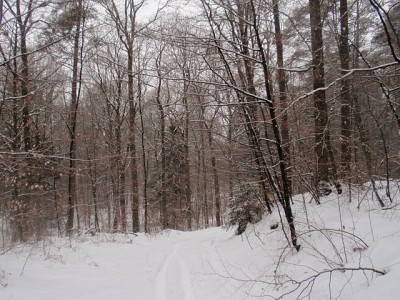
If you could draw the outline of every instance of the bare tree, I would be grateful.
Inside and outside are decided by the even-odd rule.
[[[297,243],[297,237],[290,200],[291,196],[284,151],[282,147],[280,127],[277,117],[275,103],[271,88],[270,73],[268,67],[268,60],[265,47],[261,33],[258,10],[259,6],[252,1],[245,3],[238,1],[232,4],[218,1],[218,6],[225,11],[225,16],[230,16],[225,20],[233,34],[230,38],[216,19],[215,11],[209,2],[203,1],[203,6],[207,14],[207,18],[212,32],[212,41],[217,49],[227,77],[220,76],[228,86],[235,90],[238,99],[242,104],[248,136],[257,165],[264,194],[267,197],[267,183],[284,209],[286,218],[289,225],[290,236],[288,240],[298,251],[300,247]],[[258,116],[260,107],[259,103],[265,104],[269,117],[273,139],[273,147],[277,157],[276,165],[268,166],[261,142],[260,129],[257,124],[260,120]],[[261,75],[257,77],[262,83],[260,91],[257,91],[255,80],[257,67]],[[272,201],[266,198],[266,205],[271,212]],[[268,130],[265,130],[266,140],[269,146]],[[271,150],[269,160],[274,161]],[[232,60],[230,53],[234,53],[235,60]],[[232,47],[230,51],[226,51],[228,46]],[[235,74],[232,65],[237,69]]]
[[[83,42],[82,29],[84,25],[84,11],[83,0],[78,0],[72,3],[72,11],[76,13],[71,16],[75,17],[74,24],[75,29],[73,39],[73,54],[72,58],[73,62],[72,67],[71,90],[71,98],[68,123],[68,127],[70,139],[69,144],[69,161],[68,184],[68,209],[67,230],[68,234],[72,234],[74,226],[75,206],[77,203],[77,181],[76,158],[77,147],[76,142],[77,116],[80,97],[81,69],[82,71],[81,50],[82,44]]]
[[[140,204],[139,197],[138,170],[136,132],[136,120],[137,106],[135,102],[135,91],[134,87],[135,83],[134,61],[136,48],[135,42],[137,37],[154,22],[158,19],[159,14],[168,3],[161,7],[158,7],[153,17],[148,21],[141,23],[138,20],[138,14],[147,2],[144,0],[137,2],[131,0],[125,1],[121,7],[115,0],[110,1],[100,1],[109,13],[115,25],[116,30],[121,42],[124,46],[128,58],[125,68],[127,75],[129,110],[129,135],[128,152],[130,171],[131,202],[132,228],[133,232],[138,232],[140,228],[140,219],[139,208]]]
[[[330,194],[330,189],[324,187],[324,183],[328,183],[332,180],[337,181],[337,175],[330,135],[328,109],[326,101],[324,70],[324,54],[322,30],[322,25],[320,1],[318,0],[310,0],[309,3],[311,38],[312,58],[313,80],[314,95],[313,93],[314,101],[315,141],[315,150],[317,158],[316,182],[321,190],[322,194]]]
[[[352,102],[350,81],[348,77],[341,77],[341,86],[341,161],[342,177],[348,179],[350,175],[351,159],[350,138],[351,140],[351,120]],[[340,26],[339,49],[341,72],[341,76],[345,75],[350,68],[349,30],[349,26],[348,22],[349,14],[347,3],[347,0],[340,0]]]
[[[292,186],[290,167],[291,161],[289,132],[288,115],[287,77],[284,68],[283,53],[284,55],[281,27],[279,5],[279,1],[275,0],[273,2],[273,14],[274,18],[275,38],[277,62],[278,71],[277,69],[278,80],[279,96],[281,120],[281,124],[282,144],[285,155],[285,159],[287,167],[289,185],[291,190]]]

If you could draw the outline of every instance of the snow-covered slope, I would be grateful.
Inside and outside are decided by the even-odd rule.
[[[310,194],[294,196],[294,207],[301,251],[297,252],[289,247],[280,223],[277,229],[270,229],[270,225],[280,221],[278,209],[258,224],[249,226],[243,236],[234,236],[234,229],[213,228],[194,232],[167,231],[154,235],[115,235],[99,234],[95,237],[83,236],[71,239],[49,239],[30,245],[16,245],[10,250],[2,249],[0,257],[0,299],[22,300],[85,299],[135,299],[139,300],[218,299],[371,299],[400,299],[400,234],[399,187],[397,182],[392,182],[390,188],[393,203],[389,203],[384,186],[378,191],[389,206],[382,210],[373,198],[371,191],[367,186],[352,189],[349,203],[350,192],[346,190],[343,195],[331,195],[321,199],[322,205],[310,204]]]

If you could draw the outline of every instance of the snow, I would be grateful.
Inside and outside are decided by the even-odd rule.
[[[234,229],[214,228],[191,232],[182,232],[169,230],[149,235],[142,234],[134,235],[111,234],[83,235],[71,238],[49,238],[30,244],[22,244],[0,250],[0,299],[22,300],[89,299],[187,300],[254,299],[345,299],[359,300],[378,299],[390,300],[400,298],[400,239],[399,182],[391,181],[389,189],[394,203],[390,203],[384,181],[379,183],[379,193],[387,205],[385,209],[380,208],[368,184],[351,188],[351,202],[349,202],[350,192],[347,188],[342,195],[332,194],[321,199],[321,206],[312,202],[309,194],[295,195],[293,205],[301,250],[297,252],[288,246],[281,223],[277,229],[270,229],[270,225],[280,220],[279,211],[267,216],[259,224],[249,225],[243,236],[234,236]]]

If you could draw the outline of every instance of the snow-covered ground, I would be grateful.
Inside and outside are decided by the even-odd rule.
[[[49,239],[29,245],[15,245],[11,250],[5,249],[0,250],[0,299],[10,299],[15,300],[108,299],[166,300],[191,299],[312,299],[391,300],[400,299],[400,207],[399,182],[392,182],[390,188],[393,203],[385,196],[386,190],[383,185],[379,192],[388,204],[387,208],[382,210],[374,199],[368,185],[352,189],[350,204],[348,190],[342,196],[334,194],[321,199],[322,205],[316,205],[307,194],[294,197],[294,207],[301,251],[297,252],[289,247],[280,223],[278,229],[270,229],[270,225],[280,221],[278,210],[258,224],[249,226],[243,236],[234,236],[234,229],[213,228],[192,232],[165,231],[154,235],[113,235],[101,233],[94,237],[87,235],[72,238]]]

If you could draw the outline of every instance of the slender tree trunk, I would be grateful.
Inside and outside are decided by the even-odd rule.
[[[93,184],[92,182],[92,191],[94,206],[94,223],[95,229],[99,229],[100,228],[99,221],[99,211],[98,207],[97,190],[97,185],[95,181]],[[97,180],[96,176],[94,179]],[[93,171],[96,172],[96,169]]]
[[[343,178],[350,179],[351,157],[350,140],[351,142],[351,114],[352,106],[350,84],[350,79],[346,77],[341,79],[341,169]],[[339,53],[341,65],[341,76],[345,75],[350,66],[349,39],[348,13],[347,0],[340,0],[340,26],[339,49]]]
[[[198,188],[198,196],[201,200],[199,205],[200,209],[203,219],[203,225],[208,229],[210,221],[209,218],[209,209],[207,177],[206,155],[207,151],[206,140],[207,125],[205,116],[205,112],[206,106],[204,103],[204,96],[198,96],[198,102],[200,109],[200,130],[198,156],[198,178],[197,182]]]
[[[20,241],[22,242],[26,241],[24,231],[23,220],[24,216],[21,207],[19,191],[20,180],[19,169],[19,164],[16,159],[12,156],[12,162],[16,167],[12,174],[13,178],[14,178],[13,183],[12,196],[10,206],[11,223],[12,235],[12,242],[16,242]],[[19,114],[20,108],[18,104],[17,100],[14,100],[12,110],[12,139],[11,148],[15,153],[19,151],[21,146],[19,140]],[[18,100],[18,70],[17,60],[13,60],[13,66],[12,95]],[[14,56],[18,55],[17,48],[17,43],[15,43],[13,51]],[[17,40],[17,33],[15,33],[15,40]]]
[[[257,165],[258,175],[259,176],[265,203],[269,212],[272,212],[272,205],[267,195],[267,191],[266,182],[268,182],[272,185],[275,185],[272,178],[267,169],[267,164],[262,151],[259,129],[257,127],[258,121],[257,109],[258,111],[258,104],[252,103],[255,99],[250,96],[246,96],[246,101],[249,104],[244,104],[242,108],[245,116],[247,131]],[[238,73],[242,84],[251,95],[256,95],[256,90],[254,82],[254,63],[251,59],[249,42],[250,40],[249,36],[250,26],[247,22],[249,12],[248,5],[242,4],[238,4],[238,13],[240,17],[238,22],[239,36],[242,47],[244,72],[238,64]]]
[[[211,125],[208,129],[208,138],[211,155],[211,164],[213,176],[214,188],[214,192],[215,210],[216,224],[218,227],[222,225],[221,222],[221,202],[220,191],[218,173],[215,154],[214,152],[215,150],[213,144],[212,130],[212,126]]]
[[[357,95],[354,95],[353,97],[355,116],[355,122],[358,128],[360,139],[361,145],[361,149],[364,155],[368,175],[370,179],[374,192],[381,207],[385,206],[382,200],[377,191],[375,180],[373,177],[372,157],[368,141],[367,129],[362,119],[361,111],[361,107],[359,103]]]
[[[160,154],[161,158],[161,172],[160,176],[161,182],[161,209],[160,213],[161,221],[162,228],[164,229],[168,228],[168,213],[167,209],[166,184],[166,163],[165,140],[165,132],[166,128],[165,113],[163,105],[161,99],[161,94],[162,76],[160,68],[161,61],[162,55],[162,49],[156,61],[158,80],[157,90],[156,97],[157,106],[159,111],[160,122],[161,152]]]
[[[117,168],[117,176],[118,188],[117,193],[118,191],[119,208],[118,213],[120,225],[120,230],[125,233],[127,229],[127,218],[126,207],[125,186],[126,182],[125,169],[125,160],[123,156],[122,145],[121,128],[120,123],[121,125],[121,118],[120,113],[118,108],[116,120],[117,124],[116,133],[116,142]]]
[[[140,227],[139,208],[140,203],[139,202],[138,179],[137,155],[136,152],[136,127],[135,129],[136,107],[134,97],[134,86],[133,63],[133,39],[128,41],[129,45],[128,50],[128,88],[129,110],[129,154],[130,160],[131,182],[132,202],[131,200],[132,223],[132,232],[139,232]]]
[[[282,145],[280,132],[280,128],[277,121],[276,110],[270,87],[270,83],[267,60],[265,54],[264,47],[260,35],[256,20],[256,15],[257,17],[253,0],[250,0],[253,17],[253,26],[257,43],[260,50],[262,70],[263,69],[264,84],[267,95],[267,104],[271,120],[276,149],[279,160],[279,167],[283,191],[277,191],[277,195],[284,209],[286,219],[288,223],[290,232],[291,243],[298,252],[301,246],[297,244],[297,234],[294,222],[294,217],[291,206],[291,195],[289,182],[287,174],[287,169],[284,151]]]
[[[2,22],[3,20],[3,6],[4,8],[3,0],[0,0],[0,24],[4,23]]]
[[[281,124],[282,146],[284,152],[287,169],[287,174],[290,191],[292,190],[292,184],[290,167],[291,163],[290,142],[289,134],[288,113],[287,84],[286,73],[284,69],[283,56],[283,49],[282,36],[280,26],[280,14],[278,0],[274,0],[273,3],[274,27],[275,27],[275,37],[277,60],[278,69],[277,72],[278,77],[279,97],[279,101],[281,110],[280,112],[282,116],[281,120]]]
[[[185,118],[184,141],[184,145],[185,165],[184,163],[185,169],[184,168],[185,176],[185,192],[184,199],[185,197],[184,205],[183,209],[184,209],[186,215],[187,229],[192,230],[192,214],[191,191],[190,169],[189,144],[189,135],[190,113],[188,101],[188,97],[190,77],[189,69],[184,68],[183,73],[184,82],[183,99],[183,103],[185,110]]]
[[[202,132],[201,139],[202,147],[201,164],[202,174],[201,178],[202,188],[203,212],[204,219],[205,223],[205,226],[208,227],[209,225],[209,209],[208,198],[207,177],[206,155],[206,149],[205,134],[206,133]],[[202,107],[202,121],[203,129],[207,129],[206,128],[204,117],[204,107]]]
[[[99,227],[98,206],[97,195],[97,173],[96,162],[92,163],[92,160],[89,153],[89,150],[87,150],[87,155],[89,171],[89,175],[90,179],[92,196],[94,208],[94,225],[95,229],[98,229]],[[54,189],[55,187],[55,179],[54,181]],[[56,208],[57,210],[57,205]]]
[[[109,203],[109,226],[110,230],[114,231],[114,232],[118,230],[119,216],[119,205],[118,200],[119,186],[118,161],[118,157],[116,157],[116,153],[114,153],[114,148],[112,152],[113,157],[111,159],[110,173],[111,187],[111,195]]]
[[[53,189],[54,197],[53,195],[54,205],[56,216],[57,228],[58,232],[57,232],[59,237],[61,237],[61,226],[60,222],[59,209],[58,200],[59,200],[57,187],[55,174],[54,176],[53,174]]]
[[[207,171],[205,150],[203,147],[202,156],[201,154],[202,176],[201,180],[202,186],[202,193],[203,211],[203,215],[206,228],[207,227],[209,227],[210,221],[208,194],[207,181]]]
[[[143,173],[143,190],[144,212],[144,232],[148,232],[149,228],[148,227],[148,169],[147,156],[145,146],[145,127],[143,115],[143,105],[141,80],[141,74],[139,73],[137,82],[138,88],[139,113],[140,114],[141,136],[142,157]]]
[[[77,10],[75,28],[74,40],[73,57],[72,76],[71,99],[68,124],[70,137],[69,152],[69,162],[68,185],[68,205],[67,228],[67,233],[71,235],[74,225],[75,206],[77,201],[77,185],[76,162],[76,136],[77,114],[79,102],[78,88],[79,82],[79,65],[80,51],[81,29],[81,25],[83,14],[83,0],[78,0],[77,5]]]
[[[233,157],[232,158],[233,152],[233,122],[233,114],[231,106],[228,106],[228,128],[228,150],[227,152],[229,160],[228,175],[228,189],[229,199],[233,199],[234,195],[233,188],[234,184],[234,180],[233,176],[234,172],[233,173],[234,168]],[[266,203],[268,203],[267,200]]]
[[[385,206],[377,190],[375,179],[373,177],[372,154],[370,150],[369,144],[368,133],[367,128],[364,121],[363,122],[361,107],[358,97],[357,93],[352,93],[354,106],[354,120],[358,130],[360,138],[361,146],[362,151],[364,155],[367,171],[367,173],[371,182],[374,192],[381,207]],[[360,21],[361,17],[360,12],[360,4],[358,0],[356,2],[357,15],[356,13],[356,25],[355,46],[356,50],[360,48]],[[354,56],[353,61],[355,70],[359,68],[359,51],[354,51]]]
[[[112,192],[108,191],[107,194],[107,227],[110,231],[111,230],[112,212],[112,196],[113,198]],[[111,187],[113,184],[112,179],[112,175],[107,176],[109,177],[111,182]],[[111,170],[109,174],[112,172]],[[112,191],[112,188],[111,189]]]

